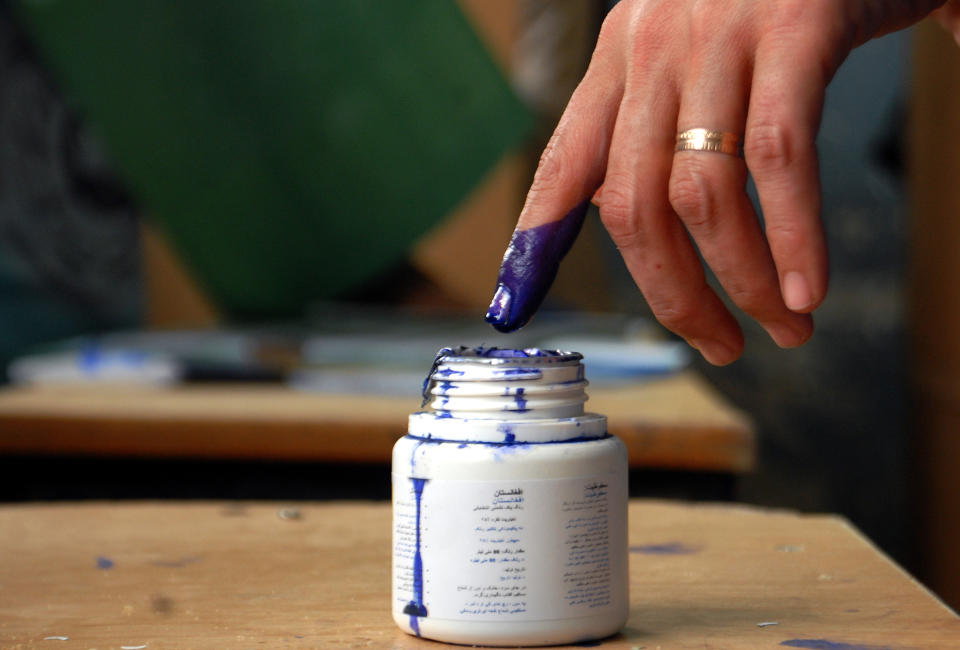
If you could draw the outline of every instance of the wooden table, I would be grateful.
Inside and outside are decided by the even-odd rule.
[[[166,388],[68,386],[0,389],[0,453],[201,458],[241,458],[389,463],[393,442],[406,431],[408,414],[420,407],[416,400],[396,397],[303,393],[278,385],[191,385]],[[611,431],[627,443],[631,466],[720,472],[738,474],[753,469],[757,449],[751,419],[731,406],[697,374],[687,371],[670,377],[613,388],[591,387],[588,409],[608,415]]]
[[[384,503],[286,506],[239,503],[161,503],[4,506],[0,510],[0,648],[144,648],[379,648],[428,650],[446,646],[410,637],[395,628],[390,615],[390,506]],[[960,619],[838,517],[801,515],[734,506],[704,506],[635,501],[630,504],[631,617],[623,633],[600,644],[610,649],[811,648],[834,650],[960,649]]]

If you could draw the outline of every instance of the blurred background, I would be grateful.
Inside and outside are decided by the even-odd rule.
[[[369,415],[396,399],[401,413],[418,409],[419,384],[437,347],[453,344],[577,346],[600,393],[653,410],[643,391],[677,373],[699,383],[723,426],[740,427],[743,460],[727,464],[636,462],[631,477],[633,495],[728,500],[844,515],[955,607],[960,606],[960,444],[957,437],[960,383],[958,229],[960,158],[946,134],[960,118],[960,49],[934,24],[873,41],[854,52],[828,89],[820,140],[823,216],[831,253],[831,289],[810,344],[782,352],[745,318],[746,354],[734,365],[717,370],[695,359],[654,323],[596,216],[592,214],[534,325],[506,338],[482,324],[499,264],[541,150],[588,61],[607,3],[584,0],[444,0],[392,3],[29,1],[0,3],[0,366],[7,368],[0,394],[0,501],[99,498],[389,498],[389,467],[384,457],[360,452],[364,427],[344,416],[330,425],[344,434],[327,458],[312,452],[308,421],[346,403]],[[136,412],[137,398],[117,386],[155,391],[214,385],[262,385],[297,393],[289,413],[277,393],[199,394],[184,420]],[[205,412],[261,408],[266,413],[232,433]],[[277,421],[300,441],[285,455],[268,450]],[[166,441],[138,447],[132,441],[145,430]],[[397,437],[405,425],[402,416],[383,425]]]

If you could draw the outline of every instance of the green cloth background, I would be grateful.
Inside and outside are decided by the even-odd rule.
[[[334,298],[401,260],[415,239],[450,212],[498,159],[523,136],[532,122],[453,0],[174,1],[168,0],[23,0],[18,11],[71,101],[102,137],[110,155],[148,215],[160,222],[203,286],[226,312],[238,317],[295,316],[310,300]]]

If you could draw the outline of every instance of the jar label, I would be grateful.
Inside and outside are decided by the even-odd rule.
[[[395,609],[413,617],[479,621],[528,621],[591,616],[622,607],[627,597],[626,516],[627,487],[625,474],[556,479],[486,481],[423,479],[393,474],[393,600]]]

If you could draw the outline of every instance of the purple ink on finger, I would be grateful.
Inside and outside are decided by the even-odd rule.
[[[580,231],[589,205],[589,199],[585,199],[561,219],[524,230],[515,230],[500,267],[496,292],[484,320],[501,332],[515,331],[525,325],[540,306],[555,278],[561,261],[568,252]]]

